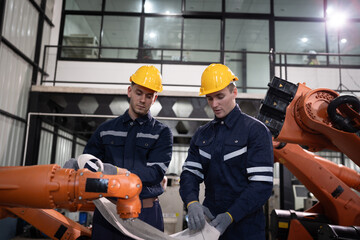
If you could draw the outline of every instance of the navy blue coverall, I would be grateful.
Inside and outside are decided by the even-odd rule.
[[[155,198],[163,193],[164,190],[160,184],[171,160],[173,140],[171,130],[165,125],[153,118],[150,113],[133,121],[130,117],[127,110],[123,115],[108,121],[99,126],[90,139],[85,147],[84,152],[95,156],[105,163],[109,163],[121,168],[125,168],[138,176],[142,180],[143,188],[140,197],[141,200]],[[103,218],[100,212],[96,209],[94,213],[93,222],[92,239],[130,239],[122,234]],[[146,208],[142,207],[139,219],[163,231],[163,220],[161,208],[158,201],[154,201],[152,207]]]
[[[234,220],[219,239],[234,239],[258,240],[265,239],[265,219],[262,206],[266,203],[272,192],[273,182],[273,159],[272,138],[271,134],[265,125],[256,119],[242,113],[238,105],[223,119],[215,119],[198,129],[191,140],[188,156],[183,166],[183,170],[180,179],[180,194],[185,204],[198,199],[199,191],[199,184],[204,181],[205,185],[205,198],[203,203],[211,212],[215,216],[221,213],[229,212]]]

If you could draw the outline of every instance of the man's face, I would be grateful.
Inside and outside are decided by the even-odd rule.
[[[139,117],[146,115],[148,113],[151,106],[155,101],[157,98],[157,94],[156,92],[152,90],[136,84],[134,84],[128,87],[128,96],[130,99],[129,113],[130,117],[134,120]]]
[[[226,116],[232,111],[236,104],[235,100],[237,95],[237,89],[235,86],[231,93],[228,86],[227,87],[223,89],[214,93],[207,94],[206,97],[209,105],[212,109],[214,113],[217,118],[222,118]]]

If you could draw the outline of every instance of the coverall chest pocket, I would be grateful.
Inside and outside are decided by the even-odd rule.
[[[200,157],[203,168],[204,171],[206,172],[212,158],[212,149],[213,147],[211,146],[212,140],[198,139],[195,143],[199,152],[198,152]]]
[[[137,138],[136,141],[137,154],[140,154],[140,157],[142,157],[146,158],[148,155],[150,151],[154,146],[156,142],[156,139],[148,138]]]
[[[227,139],[229,140],[225,142],[224,147],[224,166],[228,175],[229,181],[234,181],[235,186],[243,186],[247,181],[246,165],[247,161],[247,147],[246,143],[243,143],[237,140],[233,140]]]
[[[124,149],[125,145],[125,139],[124,137],[114,136],[104,136],[102,139],[104,147],[105,147],[105,157],[104,162],[107,162],[118,165],[122,162]],[[109,162],[109,160],[110,159],[113,161]]]
[[[248,157],[247,151],[247,147],[246,143],[240,142],[240,141],[236,139],[230,140],[232,139],[227,139],[229,140],[225,142],[224,149],[224,155],[223,159],[225,164],[229,167],[229,169],[233,176],[245,176],[246,174],[246,169],[247,155]]]

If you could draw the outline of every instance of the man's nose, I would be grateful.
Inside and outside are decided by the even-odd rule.
[[[145,94],[142,94],[140,97],[140,101],[143,102],[145,102]]]
[[[218,106],[218,101],[216,99],[213,99],[212,103],[211,101],[211,107],[213,108],[217,106]]]

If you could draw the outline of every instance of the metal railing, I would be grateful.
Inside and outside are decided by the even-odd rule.
[[[128,48],[89,46],[68,46],[46,45],[44,49],[40,85],[51,83],[54,87],[57,83],[72,83],[81,84],[87,82],[79,81],[64,81],[61,79],[57,79],[58,61],[76,61],[99,62],[137,63],[148,64],[159,64],[161,73],[164,64],[185,65],[207,65],[214,62],[220,62],[228,65],[231,69],[238,68],[242,72],[241,76],[238,76],[241,80],[238,88],[245,92],[249,89],[256,90],[266,90],[267,86],[261,87],[256,87],[252,86],[247,78],[248,71],[247,66],[252,63],[247,62],[248,56],[256,54],[266,56],[269,64],[269,80],[274,76],[276,67],[280,69],[279,73],[281,78],[287,79],[287,71],[289,67],[316,68],[322,69],[326,68],[339,69],[339,75],[339,91],[360,92],[360,84],[358,89],[349,89],[343,88],[341,69],[360,69],[360,55],[327,53],[317,53],[311,57],[317,58],[318,63],[314,64],[308,63],[309,53],[281,52],[275,52],[271,50],[269,52],[253,51],[227,51],[196,49],[177,49],[155,48]],[[91,82],[91,84],[100,84],[104,85],[108,84],[123,85],[129,83],[109,82]],[[168,84],[168,86],[199,87],[196,85]],[[44,79],[49,77],[49,67],[53,67],[52,72],[54,73],[51,79]],[[50,57],[52,57],[53,65],[49,64]],[[111,51],[112,55],[107,54],[106,51]],[[117,56],[113,53],[118,52]]]

